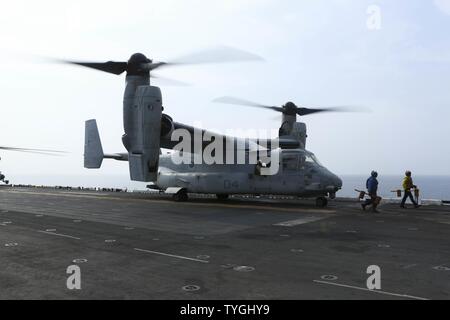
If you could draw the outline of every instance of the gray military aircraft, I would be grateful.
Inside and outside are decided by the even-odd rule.
[[[223,62],[249,60],[260,60],[257,56],[232,48],[221,48],[220,52],[216,51],[202,52],[169,62],[154,62],[141,53],[133,54],[127,62],[97,62],[63,61],[70,64],[86,67],[118,75],[126,72],[126,83],[123,104],[124,133],[122,141],[127,153],[104,153],[101,142],[96,120],[87,120],[85,126],[84,167],[89,169],[100,168],[104,158],[128,162],[131,181],[153,182],[147,187],[170,193],[178,201],[186,201],[189,193],[199,193],[216,194],[218,198],[223,200],[234,194],[264,194],[291,195],[316,198],[316,206],[327,206],[327,197],[334,198],[336,193],[342,186],[341,179],[324,167],[313,154],[305,149],[306,141],[306,124],[297,121],[297,115],[303,116],[324,111],[343,111],[343,108],[315,109],[300,107],[290,102],[281,107],[261,105],[240,99],[226,97],[215,100],[217,102],[239,104],[266,108],[282,113],[282,122],[276,139],[247,139],[223,135],[176,122],[164,112],[160,87],[150,86],[151,73],[156,69],[173,65],[197,63]],[[208,163],[202,159],[205,151],[220,140],[220,148],[215,149],[211,154],[218,151],[233,161],[218,161]],[[183,141],[180,132],[188,133],[189,137],[188,148],[177,148]],[[241,152],[246,160],[253,159],[254,161],[235,162]],[[195,142],[196,134],[208,138]],[[161,148],[174,150],[168,153],[162,153]],[[174,157],[182,158],[190,161],[174,161]],[[264,152],[270,157],[260,156]]]

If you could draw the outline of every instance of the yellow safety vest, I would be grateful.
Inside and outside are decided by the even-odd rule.
[[[405,190],[409,191],[413,186],[413,181],[411,177],[406,176],[403,180],[403,184],[402,185],[404,190]]]

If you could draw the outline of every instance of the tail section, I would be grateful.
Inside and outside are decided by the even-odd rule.
[[[84,167],[91,169],[96,169],[101,167],[103,161],[104,155],[102,146],[96,121],[95,119],[85,121],[85,135],[84,158]]]

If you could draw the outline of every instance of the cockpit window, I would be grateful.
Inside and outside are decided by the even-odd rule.
[[[316,157],[313,153],[308,153],[310,152],[306,153],[305,154],[305,162],[308,163],[317,164],[315,165],[323,166]]]
[[[283,152],[282,159],[282,166],[284,170],[292,170],[296,171],[297,170],[302,169],[306,166],[319,166],[324,167],[319,161],[314,154],[308,151],[302,150],[297,150],[295,151],[291,151]]]

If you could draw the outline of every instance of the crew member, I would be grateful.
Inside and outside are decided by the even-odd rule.
[[[404,195],[400,205],[401,208],[406,208],[405,203],[408,197],[409,197],[415,208],[421,207],[420,206],[414,199],[411,190],[413,188],[417,188],[417,186],[413,184],[413,181],[411,175],[411,170],[410,172],[409,170],[405,172],[405,176],[403,180],[402,186],[404,191]]]
[[[363,210],[365,210],[367,206],[372,205],[372,211],[376,213],[380,212],[376,209],[378,205],[378,195],[377,197],[378,182],[377,178],[378,174],[376,171],[371,171],[371,176],[367,179],[366,184],[367,191],[370,198],[365,201],[361,206],[362,206]]]

